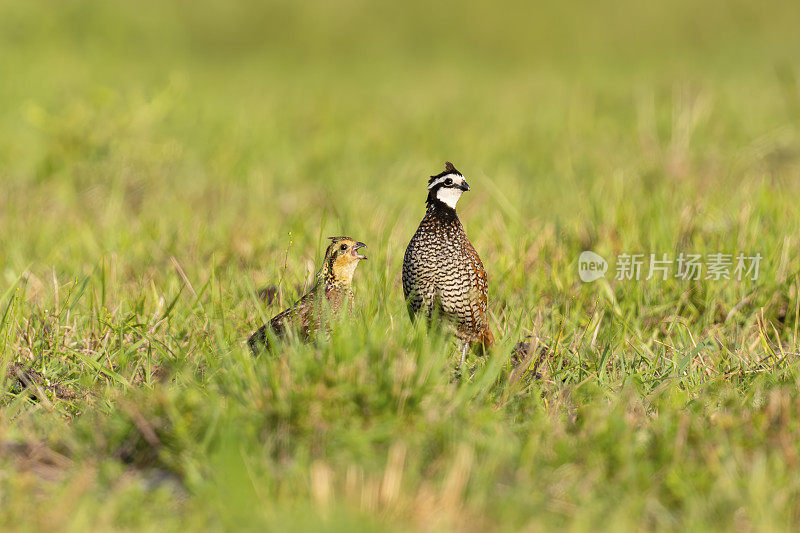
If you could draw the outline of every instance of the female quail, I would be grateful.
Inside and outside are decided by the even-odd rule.
[[[320,326],[325,310],[336,315],[345,303],[351,306],[353,299],[351,285],[353,276],[358,263],[367,257],[357,252],[366,245],[349,237],[330,237],[332,242],[327,248],[323,266],[317,274],[315,285],[291,307],[283,311],[274,317],[250,336],[247,342],[255,355],[259,350],[269,347],[267,328],[270,328],[277,337],[284,337],[289,329],[294,328],[302,339],[307,342]]]
[[[445,320],[454,326],[456,335],[462,343],[461,359],[462,364],[468,347],[478,344],[485,348],[495,341],[489,328],[487,312],[487,276],[479,256],[469,240],[455,210],[457,201],[469,187],[463,175],[448,161],[444,172],[431,177],[429,181],[426,213],[405,251],[402,275],[404,293],[412,320],[421,312],[429,322],[435,317]]]

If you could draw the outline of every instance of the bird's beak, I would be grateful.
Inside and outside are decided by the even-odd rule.
[[[465,192],[470,190],[470,188],[466,180],[464,180],[459,187],[462,191],[466,191]]]
[[[361,248],[365,248],[367,245],[362,242],[356,242],[352,249],[352,252],[355,258],[360,259],[367,259],[366,255],[359,254],[358,255],[357,250]]]

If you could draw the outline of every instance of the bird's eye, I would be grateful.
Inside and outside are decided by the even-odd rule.
[[[345,250],[346,250],[348,246],[346,245],[348,244],[342,244],[340,247],[340,249],[344,251]]]
[[[453,183],[453,179],[451,178],[447,178],[444,182],[445,185],[448,186],[452,185]]]

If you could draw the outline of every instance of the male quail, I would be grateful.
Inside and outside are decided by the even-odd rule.
[[[356,267],[366,256],[359,254],[358,250],[366,245],[349,237],[330,237],[332,242],[327,248],[323,266],[317,274],[315,285],[291,307],[283,311],[274,317],[250,336],[247,342],[255,355],[259,350],[269,347],[269,338],[266,328],[270,328],[277,337],[284,337],[289,329],[295,329],[302,340],[307,341],[320,326],[326,311],[333,315],[337,314],[344,304],[351,305],[353,300],[351,284]]]
[[[454,326],[456,335],[462,343],[461,356],[462,365],[468,347],[476,345],[486,348],[495,341],[489,328],[487,312],[487,276],[479,256],[469,240],[455,210],[457,201],[469,187],[464,176],[448,161],[443,172],[429,179],[426,213],[405,251],[402,275],[404,293],[412,320],[421,312],[429,322],[436,316]]]

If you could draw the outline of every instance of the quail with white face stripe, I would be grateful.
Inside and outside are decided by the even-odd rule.
[[[467,350],[471,346],[489,347],[494,341],[488,322],[488,307],[487,302],[488,284],[485,270],[478,254],[470,242],[455,211],[457,203],[463,193],[470,190],[465,177],[448,161],[444,171],[429,179],[426,213],[405,252],[402,276],[404,293],[412,320],[421,313],[430,323],[435,317],[453,326],[456,335],[462,342],[461,358],[462,364]]]

